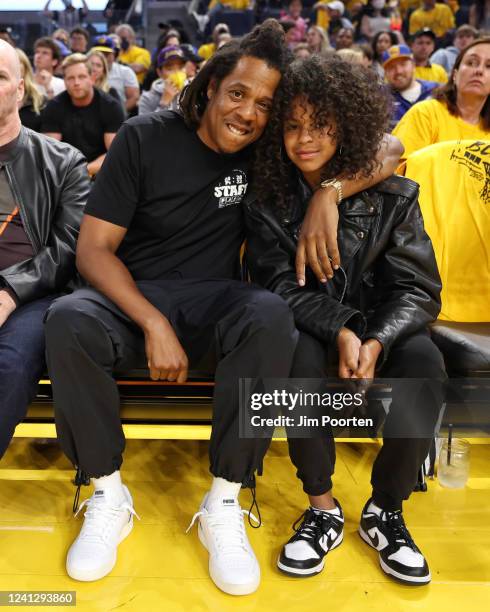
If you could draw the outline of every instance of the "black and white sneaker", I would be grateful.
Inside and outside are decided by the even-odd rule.
[[[341,544],[343,537],[344,517],[339,503],[335,500],[337,509],[333,511],[325,511],[309,507],[292,526],[296,533],[283,548],[277,562],[278,568],[286,574],[296,576],[309,576],[317,574],[322,571],[325,563],[325,557],[328,552]]]
[[[427,562],[419,549],[414,542],[405,524],[401,511],[385,511],[377,507],[370,499],[362,511],[359,533],[362,539],[369,545],[378,551],[380,566],[385,573],[408,585],[421,585],[428,584],[432,578]]]

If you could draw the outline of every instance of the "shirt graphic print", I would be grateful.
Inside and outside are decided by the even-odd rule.
[[[223,208],[228,206],[240,204],[245,196],[248,186],[248,182],[247,177],[244,171],[234,169],[231,173],[224,178],[214,189],[214,195],[218,202],[218,207]]]

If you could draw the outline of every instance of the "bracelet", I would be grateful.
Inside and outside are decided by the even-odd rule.
[[[331,179],[320,182],[320,188],[325,189],[329,187],[333,187],[337,193],[337,205],[339,205],[343,199],[343,195],[342,182],[337,179]]]

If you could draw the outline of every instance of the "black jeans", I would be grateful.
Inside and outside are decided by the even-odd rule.
[[[16,425],[25,417],[29,404],[35,396],[39,380],[45,368],[45,361],[44,354],[45,348],[43,319],[46,311],[54,298],[49,296],[20,306],[12,313],[0,329],[0,459],[5,452],[15,431]]]
[[[210,469],[213,475],[222,477],[230,481],[249,483],[255,470],[260,470],[270,440],[239,439],[239,395],[238,382],[240,377],[288,377],[291,368],[298,335],[291,312],[282,298],[256,286],[236,281],[208,279],[138,282],[139,289],[170,321],[188,357],[191,368],[215,373],[215,383],[212,430],[210,446]],[[56,301],[49,310],[46,322],[47,361],[54,392],[56,426],[61,446],[71,461],[90,477],[107,475],[120,468],[125,442],[119,414],[120,402],[113,372],[148,366],[144,350],[144,337],[140,329],[104,296],[92,289],[82,289]]]
[[[424,430],[437,423],[443,401],[444,383],[446,375],[442,356],[425,329],[395,343],[382,369],[376,376],[388,378],[417,378],[430,379],[434,382],[424,395],[411,396],[410,392],[402,394],[394,394],[389,418],[396,418],[403,427],[403,419],[408,429],[412,420],[424,419]],[[401,509],[403,500],[407,500],[415,486],[419,470],[428,453],[432,439],[386,437],[389,422],[387,418],[384,429],[385,435],[382,446],[373,465],[371,481],[375,504],[387,510]],[[335,464],[335,447],[333,437],[327,435],[317,438],[288,438],[290,457],[297,470],[297,475],[302,481],[304,491],[310,495],[320,495],[332,489],[332,476]],[[291,376],[299,378],[321,378],[325,376],[326,364],[332,361],[332,356],[320,342],[307,334],[301,333],[295,355]]]

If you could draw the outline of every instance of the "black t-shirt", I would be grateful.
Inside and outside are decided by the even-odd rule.
[[[74,146],[84,154],[89,163],[106,152],[104,133],[116,133],[124,120],[124,113],[120,103],[108,94],[94,88],[94,96],[92,101],[88,106],[80,107],[73,105],[68,92],[64,91],[49,102],[42,114],[42,133],[62,133],[62,140]]]
[[[239,278],[239,249],[244,237],[244,228],[241,203],[248,186],[247,173],[249,154],[247,150],[233,155],[218,154],[204,144],[195,131],[187,128],[181,116],[171,111],[163,111],[133,118],[126,122],[115,138],[89,197],[85,213],[128,229],[117,253],[136,280],[160,280],[172,278]]]
[[[32,103],[24,106],[19,109],[19,114],[22,125],[33,130],[37,132],[41,132],[42,126],[42,113],[36,113],[33,108]]]

